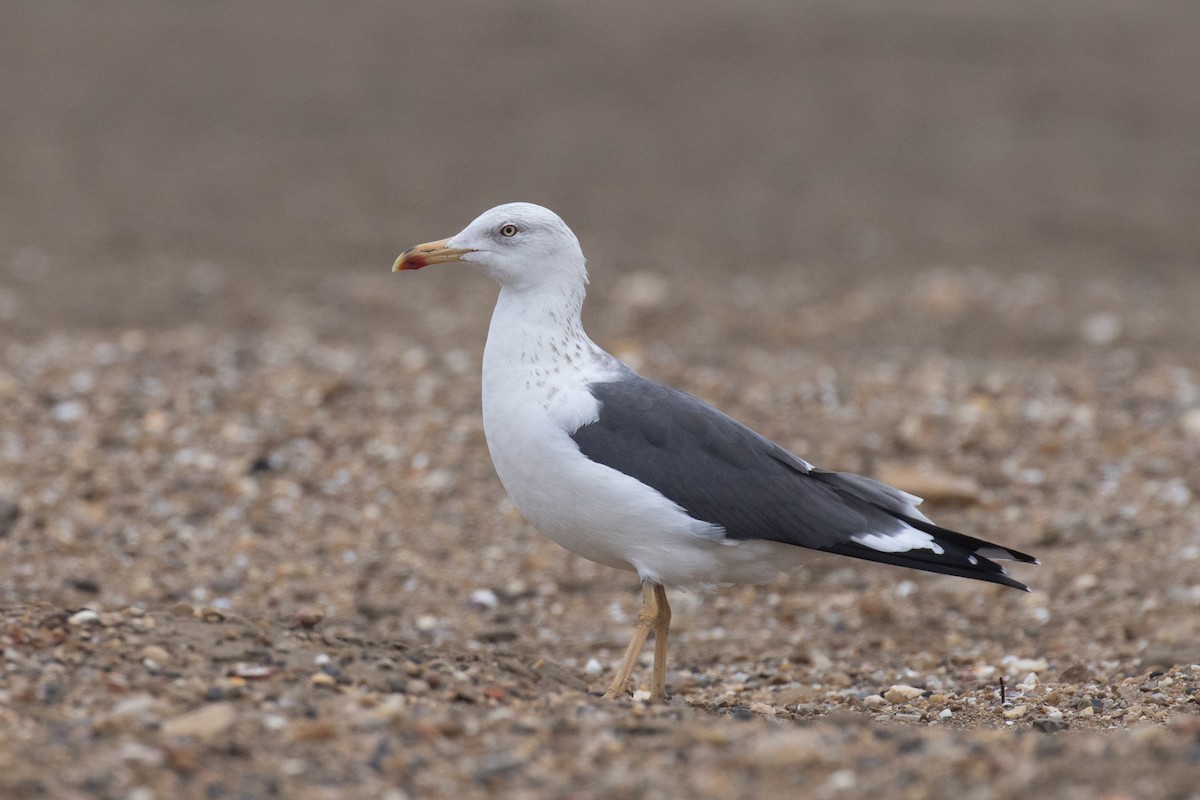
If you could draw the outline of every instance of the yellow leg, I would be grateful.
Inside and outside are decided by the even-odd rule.
[[[667,640],[671,617],[671,611],[665,593],[665,588],[661,585],[654,585],[657,612],[654,620],[655,650],[651,696],[652,701],[659,702],[665,702],[668,698],[665,684],[667,653]]]
[[[626,695],[633,668],[649,633],[653,629],[656,636],[654,670],[651,697],[653,701],[663,701],[667,698],[665,683],[667,633],[671,615],[664,588],[660,585],[645,583],[643,587],[643,606],[638,616],[638,623],[617,673],[603,697],[608,700]]]

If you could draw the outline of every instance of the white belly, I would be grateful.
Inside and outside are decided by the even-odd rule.
[[[486,439],[497,473],[518,510],[542,533],[575,554],[608,566],[638,571],[642,580],[676,586],[764,582],[811,551],[771,542],[729,540],[720,527],[693,518],[658,491],[629,476],[586,458],[568,434],[598,418],[599,403],[586,388],[589,382],[625,377],[625,368],[598,348],[578,329],[567,329],[545,318],[544,310],[520,294],[503,288],[495,310],[484,355],[483,384],[483,416]]]
[[[727,540],[721,528],[693,518],[659,492],[633,478],[586,458],[556,419],[532,397],[509,393],[508,401],[484,394],[484,430],[497,473],[518,510],[544,535],[582,557],[612,567],[637,571],[642,580],[674,586],[765,582],[782,570],[803,560],[803,549],[771,542]],[[586,400],[592,404],[594,417],[596,401],[588,393]]]

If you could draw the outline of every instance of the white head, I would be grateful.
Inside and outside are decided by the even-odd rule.
[[[587,281],[584,256],[576,236],[555,213],[538,205],[518,202],[501,205],[484,212],[459,233],[447,239],[414,246],[400,255],[393,266],[393,271],[419,269],[430,264],[460,262],[473,264],[505,286],[515,289],[534,289],[550,285],[573,285],[581,288]]]

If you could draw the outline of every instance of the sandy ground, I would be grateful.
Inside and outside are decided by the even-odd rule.
[[[706,5],[596,7],[511,3],[399,9],[387,4],[7,4],[0,33],[0,569],[0,796],[20,798],[331,797],[1200,797],[1200,747],[1200,285],[1199,14],[1184,7],[1111,4],[755,4],[738,12]],[[554,206],[576,228],[592,261],[587,323],[595,339],[651,376],[692,391],[821,466],[874,475],[925,495],[938,522],[1039,555],[1042,566],[1014,568],[1032,594],[836,559],[820,560],[768,586],[674,595],[669,705],[599,700],[637,612],[634,578],[581,561],[538,536],[506,502],[482,442],[477,375],[494,285],[453,267],[394,277],[386,269],[403,246],[452,233],[488,205],[520,197]]]

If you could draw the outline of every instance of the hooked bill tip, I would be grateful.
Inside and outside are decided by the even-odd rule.
[[[414,270],[427,266],[429,263],[425,257],[419,254],[410,252],[406,252],[397,258],[393,266],[393,271]]]

